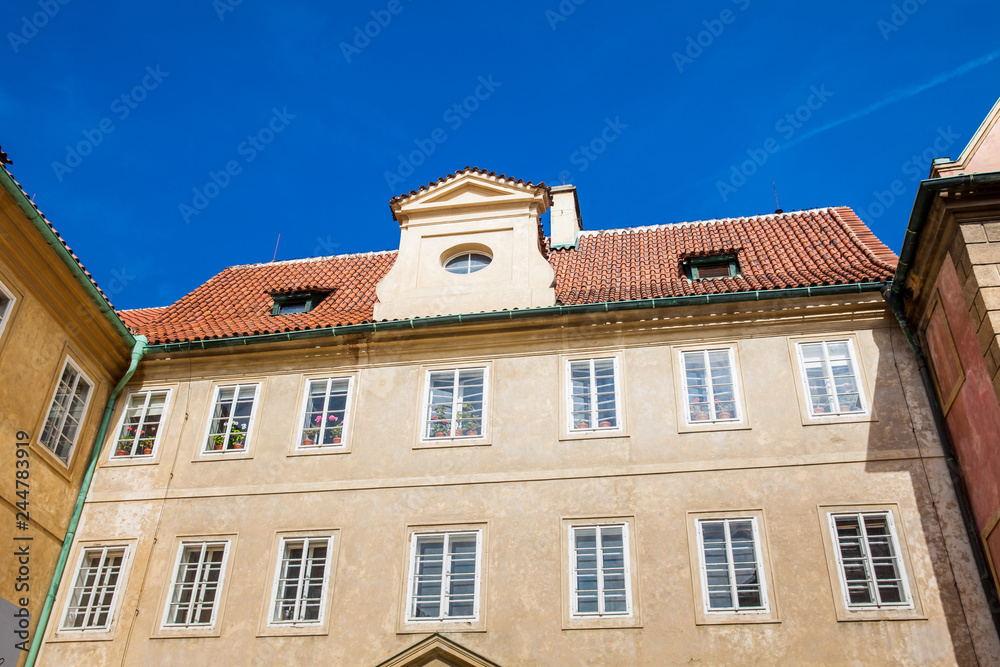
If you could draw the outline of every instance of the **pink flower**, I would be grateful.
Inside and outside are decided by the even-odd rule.
[[[316,415],[313,420],[316,425],[321,424],[322,420],[322,415]]]
[[[331,415],[328,417],[328,421],[333,422],[337,421],[338,419],[335,415]]]

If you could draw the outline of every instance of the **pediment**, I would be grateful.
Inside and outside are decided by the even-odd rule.
[[[467,171],[450,176],[415,193],[392,200],[393,215],[399,220],[438,214],[450,210],[466,210],[484,206],[494,208],[508,206],[512,209],[528,209],[534,207],[538,215],[550,206],[548,191],[546,187],[511,179],[491,172]]]
[[[377,666],[378,667],[500,667],[499,665],[469,650],[439,634],[435,633]]]
[[[978,173],[1000,171],[1000,100],[998,100],[958,158],[950,162],[942,162],[935,165],[932,172],[932,177],[943,177],[967,173]],[[944,140],[951,138],[951,127],[946,131],[939,129],[939,137]]]

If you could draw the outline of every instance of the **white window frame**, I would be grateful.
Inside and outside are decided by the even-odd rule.
[[[217,620],[225,587],[231,543],[229,538],[214,539],[181,540],[178,546],[170,585],[166,593],[166,599],[161,622],[161,630],[213,630]],[[207,549],[222,546],[223,552],[218,580],[215,584],[215,596],[213,601],[209,623],[177,623],[169,621],[175,593],[184,582],[179,582],[178,577],[181,571],[182,560],[185,549],[200,545],[201,553],[195,579],[196,593],[187,604],[189,619],[195,607],[203,604],[204,593],[207,588],[204,582],[199,581],[205,564],[205,557]]]
[[[801,380],[806,411],[810,418],[867,416],[870,412],[870,407],[867,399],[863,373],[860,368],[858,355],[854,343],[853,337],[800,340],[795,342],[795,348]],[[840,396],[837,392],[829,357],[829,344],[842,343],[847,344],[848,354],[848,360],[851,366],[853,379],[857,388],[861,410],[842,410],[840,404]],[[831,412],[816,412],[809,384],[809,378],[803,352],[804,345],[822,345],[823,357],[824,378],[831,390],[831,396],[838,409]]]
[[[333,534],[312,534],[308,535],[285,535],[280,538],[271,593],[267,626],[274,627],[322,626],[326,619],[326,609],[329,590],[335,537]],[[324,559],[324,568],[318,618],[309,620],[298,620],[299,612],[303,599],[302,594],[304,582],[308,549],[314,542],[326,542],[326,555]],[[303,542],[303,553],[298,580],[298,593],[294,601],[296,612],[296,619],[284,620],[276,618],[280,611],[278,596],[283,566],[286,560],[285,554],[289,544],[294,542]]]
[[[705,615],[732,614],[770,614],[770,601],[758,523],[756,516],[724,516],[716,517],[705,516],[696,519],[697,544],[703,608]],[[759,579],[762,606],[754,607],[740,608],[738,599],[737,586],[730,528],[730,522],[751,522],[756,572]],[[711,608],[710,602],[703,530],[704,523],[722,523],[724,527],[726,553],[731,599],[735,605],[725,608]]]
[[[406,607],[404,618],[406,623],[477,623],[480,619],[480,606],[482,598],[483,558],[483,531],[479,528],[449,530],[413,531],[410,538],[409,557],[409,571],[407,580]],[[445,614],[449,597],[447,593],[448,585],[451,580],[449,546],[453,538],[475,536],[476,544],[473,604],[473,616],[449,616]],[[441,591],[439,598],[439,615],[435,617],[418,617],[413,614],[416,601],[417,571],[417,543],[422,538],[435,538],[442,537],[442,556]]]
[[[39,437],[39,443],[66,465],[68,466],[84,426],[92,397],[96,388],[94,383],[71,358],[67,356],[58,376],[49,404],[49,409],[46,414]],[[87,382],[89,387],[75,432],[64,457],[59,454],[57,450],[69,412],[68,407],[62,406],[64,413],[59,421],[59,426],[55,430],[55,447],[51,446],[42,439],[44,435],[52,413],[56,406],[56,399],[62,379],[67,367],[72,367],[76,373],[71,389],[70,404],[75,396],[81,379]]]
[[[86,633],[91,632],[107,632],[111,630],[117,615],[117,611],[131,553],[130,545],[126,544],[84,545],[80,552],[70,587],[69,587],[58,632]],[[76,590],[80,588],[87,588],[91,602],[84,608],[87,618],[94,614],[95,589],[106,588],[106,581],[108,574],[103,571],[109,551],[122,551],[121,560],[107,612],[105,624],[95,624],[78,627],[68,624],[72,604]],[[100,552],[100,563],[98,567],[98,578],[91,586],[82,587],[78,585],[84,563],[89,554],[93,554]]]
[[[2,339],[3,333],[7,324],[10,320],[17,299],[13,293],[0,281],[0,296],[7,302],[0,307],[0,339]]]
[[[477,365],[448,368],[435,368],[426,370],[420,424],[420,443],[429,443],[441,441],[449,442],[467,440],[480,440],[486,437],[488,427],[490,366],[486,365]],[[482,375],[482,389],[483,393],[480,426],[476,435],[459,435],[455,434],[460,407],[463,402],[458,399],[458,380],[461,372],[480,371]],[[452,373],[453,396],[451,405],[452,409],[448,434],[440,437],[428,434],[432,418],[431,413],[431,379],[434,374]]]
[[[172,391],[168,388],[153,388],[131,392],[126,398],[118,424],[110,449],[109,461],[129,461],[139,459],[151,459],[155,457],[170,405]],[[147,418],[150,402],[153,395],[160,393],[165,394],[160,420],[157,426],[157,431],[153,438],[151,453],[147,455],[137,451],[141,428]],[[118,447],[129,409],[129,405],[133,398],[141,394],[145,395],[135,436],[132,442],[133,454],[122,456],[117,455]]]
[[[348,436],[349,426],[352,416],[352,407],[354,388],[354,376],[349,375],[345,376],[337,376],[306,378],[303,400],[299,416],[299,426],[295,449],[301,451],[331,450],[332,449],[340,450],[348,448]],[[341,443],[321,444],[304,445],[306,427],[305,422],[305,416],[309,410],[310,400],[310,385],[315,382],[327,382],[322,418],[325,423],[329,415],[329,399],[332,383],[347,380],[345,408],[343,420],[339,426],[341,430]],[[322,431],[318,434],[322,437]]]
[[[569,574],[570,618],[575,619],[602,618],[630,618],[633,612],[632,575],[630,538],[628,522],[619,522],[588,524],[578,523],[570,524],[568,533],[570,570]],[[623,575],[625,586],[626,610],[619,612],[609,612],[605,610],[604,587],[605,571],[602,546],[603,542],[603,529],[620,528],[622,532],[622,547],[624,568]],[[598,598],[598,612],[580,612],[577,591],[578,555],[575,540],[577,530],[595,530],[596,548],[599,561],[597,565],[598,587],[595,593]]]
[[[569,434],[600,432],[617,432],[623,430],[622,394],[620,365],[618,355],[609,355],[581,358],[567,358],[565,363],[566,417],[566,427]],[[594,363],[598,361],[608,361],[612,361],[613,367],[614,401],[615,424],[607,427],[599,426]],[[574,418],[572,371],[573,364],[585,363],[589,361],[590,420],[593,425],[585,428],[578,428]]]
[[[744,419],[739,377],[735,352],[732,346],[722,346],[699,349],[683,349],[679,351],[682,394],[684,403],[683,408],[685,423],[689,426],[696,426],[708,424],[720,424],[741,423]],[[706,405],[709,409],[707,420],[692,420],[690,413],[690,399],[687,372],[687,363],[685,355],[699,353],[703,356],[706,366],[708,398]],[[732,401],[734,407],[733,416],[727,419],[720,419],[716,410],[715,387],[712,381],[709,354],[717,351],[723,351],[727,352],[734,397]]]
[[[829,511],[827,516],[842,598],[845,608],[849,612],[879,611],[891,609],[914,609],[914,601],[906,568],[904,554],[901,548],[893,512],[886,509],[849,511]],[[878,582],[874,577],[874,572],[869,539],[864,522],[864,516],[880,516],[885,518],[893,551],[893,559],[899,575],[904,595],[904,601],[884,603],[880,601]],[[848,587],[838,531],[836,525],[836,518],[845,516],[857,518],[863,540],[862,544],[864,563],[869,590],[873,595],[875,601],[871,603],[856,603],[851,601]]]
[[[204,456],[217,455],[230,455],[234,453],[246,453],[250,445],[261,395],[261,383],[257,381],[217,384],[213,391],[205,432],[201,442],[200,454]],[[223,450],[216,450],[208,445],[213,437],[212,433],[212,425],[215,420],[214,415],[222,389],[234,388],[233,406],[238,400],[240,388],[254,386],[254,395],[242,448],[232,447],[231,439],[234,416],[231,412],[227,420],[223,446]]]

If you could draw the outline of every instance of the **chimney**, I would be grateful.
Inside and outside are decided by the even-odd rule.
[[[554,249],[572,247],[576,246],[582,227],[582,223],[576,189],[574,185],[563,185],[549,188],[552,202],[551,208],[550,225],[551,236],[550,247]]]

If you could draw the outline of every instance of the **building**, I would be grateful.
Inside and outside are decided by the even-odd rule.
[[[1000,101],[997,102],[958,159],[943,158],[935,161],[929,179],[922,182],[912,211],[902,251],[902,260],[892,286],[893,300],[926,356],[930,371],[929,379],[959,463],[958,473],[966,489],[976,530],[973,539],[981,540],[987,567],[995,586],[1000,584],[1000,529],[1000,400],[1000,199]]]
[[[150,344],[114,412],[41,648],[41,664],[191,664],[484,665],[850,663],[999,664],[1000,648],[916,357],[881,293],[896,272],[896,258],[847,207],[680,224],[585,232],[573,186],[547,187],[468,167],[390,202],[401,231],[399,250],[231,267],[170,306],[120,313]],[[551,235],[544,237],[540,220],[551,209]]]
[[[0,541],[9,555],[8,566],[0,569],[0,612],[6,621],[14,619],[12,628],[4,623],[0,657],[10,665],[17,659],[18,649],[34,631],[67,537],[70,542],[84,499],[79,496],[83,481],[96,463],[92,446],[99,433],[103,434],[102,406],[122,388],[116,386],[128,367],[135,340],[82,265],[4,167],[0,166],[0,379],[0,440],[4,453],[0,460],[0,515]],[[0,164],[7,157],[0,152]]]

